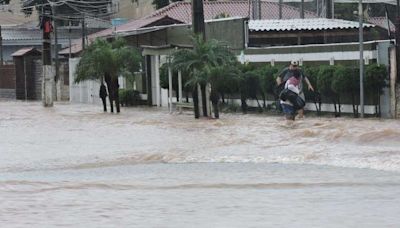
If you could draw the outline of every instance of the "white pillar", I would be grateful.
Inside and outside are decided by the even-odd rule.
[[[170,113],[172,113],[172,89],[173,91],[172,82],[172,71],[171,67],[168,67],[168,76],[169,86],[168,101]]]
[[[180,70],[178,73],[178,82],[179,98],[179,102],[182,102],[182,98],[183,96],[182,91],[183,93],[182,84],[182,74]]]
[[[53,105],[53,92],[54,82],[55,70],[53,66],[49,65],[43,65],[43,73],[42,92],[42,100],[44,107],[52,107]]]
[[[178,83],[179,99],[179,103],[180,103],[184,102],[182,100],[183,95],[182,92],[183,92],[182,85],[182,75],[181,71],[178,71]],[[179,107],[179,113],[183,112],[182,111],[182,107]]]
[[[156,92],[156,103],[157,107],[160,107],[161,105],[161,98],[160,93],[161,95],[160,82],[160,76],[159,72],[160,64],[160,60],[158,55],[156,55],[155,58],[155,74]]]

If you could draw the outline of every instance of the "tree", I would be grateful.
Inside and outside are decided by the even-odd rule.
[[[173,58],[172,65],[174,69],[183,71],[188,73],[188,80],[186,85],[191,87],[195,94],[197,91],[197,85],[204,86],[211,81],[209,77],[212,68],[219,66],[229,65],[237,61],[235,56],[224,43],[220,42],[216,40],[205,41],[201,36],[197,35],[192,38],[193,45],[193,49],[181,49],[173,54]],[[195,107],[195,118],[199,118],[198,109],[194,99]]]
[[[339,96],[351,96],[352,103],[353,109],[353,113],[354,117],[358,117],[358,103],[360,91],[358,90],[360,89],[359,84],[359,71],[360,70],[349,67],[347,67],[340,65],[338,66],[337,66],[335,71],[332,83],[332,88],[335,93],[339,94]]]
[[[368,65],[366,69],[365,82],[365,86],[366,90],[372,96],[372,100],[375,106],[375,110],[377,115],[380,116],[381,111],[380,108],[380,97],[383,93],[383,88],[388,86],[388,84],[386,80],[388,74],[387,69],[386,67],[382,65],[372,64],[373,65]]]
[[[253,65],[249,64],[237,64],[238,70],[239,68],[239,73],[237,76],[236,82],[238,83],[238,88],[240,95],[241,104],[241,108],[243,113],[246,114],[248,108],[247,101],[250,97],[250,84],[248,81],[249,78],[253,77],[253,73],[251,72],[255,71],[255,67]]]
[[[118,81],[118,76],[127,76],[132,74],[140,68],[141,57],[138,51],[126,45],[126,41],[121,38],[118,38],[111,43],[101,39],[98,39],[85,50],[77,67],[75,83],[87,80],[103,80],[106,82],[108,91],[111,108],[111,112],[113,112],[113,102],[115,100],[117,112],[120,112],[118,89],[119,88]]]
[[[306,75],[312,86],[313,84],[314,88],[314,91],[308,90],[306,90],[304,91],[306,100],[307,100],[307,98],[314,103],[315,106],[317,111],[317,115],[320,115],[321,113],[321,108],[322,104],[321,97],[320,93],[318,92],[319,90],[317,82],[318,80],[318,76],[319,68],[317,67],[304,66],[303,69],[304,74]]]
[[[268,65],[263,67],[258,70],[258,74],[260,83],[260,92],[262,96],[263,100],[263,107],[266,108],[266,99],[267,95],[269,95],[274,96],[274,100],[277,100],[277,96],[276,98],[275,95],[274,91],[276,83],[275,82],[275,76],[278,72],[278,68]]]
[[[321,66],[318,73],[317,86],[323,96],[331,98],[332,103],[333,102],[335,110],[335,117],[339,117],[341,115],[340,104],[340,100],[338,95],[332,88],[332,83],[334,75],[335,70],[335,66]],[[338,103],[338,108],[337,106]]]
[[[212,102],[215,115],[216,118],[219,118],[219,111],[218,102],[221,96],[223,99],[224,93],[233,93],[237,87],[236,81],[239,72],[236,66],[230,65],[225,65],[221,66],[218,66],[211,68],[208,78],[208,80],[211,86],[211,91],[210,98]]]

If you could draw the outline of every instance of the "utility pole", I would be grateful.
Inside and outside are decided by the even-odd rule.
[[[3,50],[2,35],[2,28],[0,24],[0,66],[4,65],[3,64]]]
[[[360,108],[361,118],[364,118],[364,54],[363,56],[364,49],[363,44],[364,40],[363,33],[363,9],[362,0],[359,0],[358,10],[359,20],[359,41],[360,57],[359,62],[360,66],[360,80],[359,78],[360,84]]]
[[[69,36],[69,60],[72,56],[71,51],[71,43],[72,45],[71,40],[71,20],[69,20],[69,30],[68,28]]]
[[[52,8],[53,17],[54,29],[54,48],[55,66],[55,82],[58,83],[59,83],[59,64],[58,51],[59,53],[58,46],[58,40],[57,25],[58,19],[57,21],[56,14],[56,7],[58,6],[53,5]],[[57,99],[60,99],[61,97],[61,87],[57,88]]]
[[[303,19],[304,19],[304,0],[301,0],[301,1],[300,5],[301,3],[300,8],[300,18]]]
[[[325,12],[326,18],[331,19],[332,17],[332,1],[334,0],[326,0],[325,8]]]
[[[283,0],[279,0],[279,19],[282,19],[283,15],[282,14],[282,8]]]
[[[50,15],[51,13],[51,8],[43,7],[42,10],[42,22],[41,26],[43,34],[42,58],[43,69],[42,96],[42,100],[44,107],[53,107],[53,96],[54,74],[54,69],[51,64],[51,41],[50,34],[52,31],[52,27]]]
[[[85,39],[86,35],[85,26],[85,16],[83,13],[82,22],[82,50],[86,49],[85,48]]]
[[[397,82],[400,82],[400,72],[399,68],[400,64],[400,0],[397,0],[396,3],[397,8],[396,9],[396,13],[395,30],[396,54],[396,60]]]
[[[252,0],[252,19],[256,20],[260,20],[261,18],[261,1],[259,0]]]

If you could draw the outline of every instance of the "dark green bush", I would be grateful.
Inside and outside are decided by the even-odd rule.
[[[387,77],[388,79],[388,74],[386,66],[374,64],[373,64],[366,67],[365,78],[365,85],[366,97],[367,95],[375,106],[376,111],[375,109],[377,115],[380,116],[381,111],[380,108],[380,97],[383,93],[383,89],[388,86]]]
[[[140,104],[141,97],[140,96],[140,92],[132,89],[119,89],[119,94],[120,102],[122,106],[136,106]]]
[[[352,107],[353,105],[353,111],[354,117],[358,117],[359,92],[359,70],[351,67],[346,66],[338,65],[335,70],[333,79],[332,83],[332,87],[333,91],[341,97],[351,97]]]

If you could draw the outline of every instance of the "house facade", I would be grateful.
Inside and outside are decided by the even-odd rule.
[[[243,62],[256,62],[262,64],[285,65],[295,58],[303,65],[313,64],[337,64],[341,63],[358,65],[359,56],[357,39],[358,35],[358,23],[348,21],[316,18],[316,15],[310,12],[305,12],[305,19],[299,19],[300,13],[296,7],[283,6],[283,16],[286,20],[277,20],[279,4],[271,2],[262,2],[263,11],[262,20],[246,20],[251,13],[248,1],[231,2],[204,2],[204,9],[205,21],[207,21],[206,32],[207,37],[222,40],[227,37],[232,38],[226,41],[231,44],[239,59]],[[130,45],[140,48],[143,54],[145,63],[142,71],[145,72],[140,84],[143,96],[148,100],[149,105],[163,106],[163,92],[159,86],[159,74],[158,69],[174,49],[192,45],[189,38],[191,33],[191,3],[177,2],[157,11],[139,20],[134,20],[113,29],[105,30],[93,35],[91,39],[102,37],[106,39],[112,39],[116,36],[122,36],[126,38]],[[388,58],[391,44],[386,38],[387,30],[366,22],[364,26],[364,34],[366,38],[364,60],[366,64],[375,63],[386,64],[389,68],[391,62]],[[382,98],[383,109],[381,113],[385,116],[390,116],[393,109],[390,101],[393,95],[387,90]],[[241,26],[234,26],[230,24],[223,24],[224,20],[216,19],[221,14],[231,17],[224,19],[230,23],[237,23]],[[76,53],[80,53],[79,42],[75,47]],[[166,18],[173,23],[160,23]],[[367,108],[367,114],[374,111]]]

